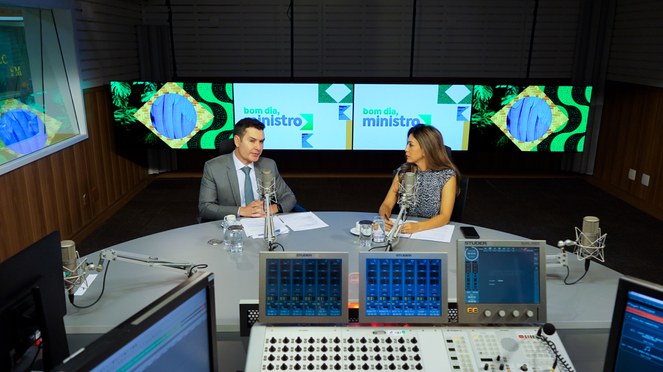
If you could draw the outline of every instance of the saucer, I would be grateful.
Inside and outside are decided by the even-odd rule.
[[[359,230],[355,227],[354,227],[350,229],[350,233],[354,235],[359,236]]]

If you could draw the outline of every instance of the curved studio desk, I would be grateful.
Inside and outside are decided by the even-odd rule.
[[[174,229],[143,237],[109,247],[121,251],[156,256],[164,260],[209,264],[206,270],[215,273],[216,323],[218,332],[239,332],[239,301],[258,299],[258,252],[267,248],[263,239],[245,239],[243,254],[230,254],[221,246],[208,245],[208,240],[221,237],[220,222],[216,221]],[[547,291],[548,321],[557,327],[568,351],[577,367],[578,363],[567,343],[582,342],[585,353],[589,344],[594,346],[601,356],[594,356],[592,360],[599,358],[601,367],[610,324],[619,273],[594,262],[585,278],[575,285],[566,285],[562,282],[567,270],[563,268],[549,269],[547,275]],[[105,333],[175,286],[184,278],[184,274],[162,269],[115,261],[107,269],[106,289],[100,302],[88,309],[77,309],[67,303],[66,330],[69,335]],[[329,226],[325,228],[287,233],[279,236],[277,241],[288,251],[346,251],[350,253],[349,272],[356,272],[358,264],[359,247],[350,231],[357,220],[372,219],[375,213],[341,212],[314,212]],[[448,253],[449,283],[449,302],[456,302],[456,240],[463,237],[456,227],[450,243],[446,243],[409,239],[401,239],[395,250],[416,252],[442,251]],[[84,295],[76,297],[76,303],[83,306],[93,302],[101,291],[104,272],[102,272]],[[525,238],[503,232],[476,226],[482,239],[512,240]],[[584,271],[583,263],[578,261],[574,255],[569,254],[570,281],[577,279]],[[548,246],[548,254],[560,253],[557,247]],[[96,262],[99,256],[95,252],[88,257],[89,261]],[[358,291],[350,289],[351,301]],[[597,339],[588,342],[587,336]]]

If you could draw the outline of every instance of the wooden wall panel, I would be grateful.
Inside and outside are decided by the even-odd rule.
[[[596,164],[592,182],[648,213],[663,220],[663,148],[660,143],[663,138],[663,128],[660,124],[663,120],[663,88],[612,82],[607,84],[598,145]],[[642,185],[642,174],[650,175],[649,186]],[[633,169],[637,172],[635,180],[627,179],[629,169]]]
[[[54,230],[59,230],[63,239],[81,240],[136,193],[145,187],[152,178],[148,175],[144,153],[118,153],[114,146],[111,123],[112,115],[108,86],[88,89],[84,93],[89,139],[0,176],[0,262]]]

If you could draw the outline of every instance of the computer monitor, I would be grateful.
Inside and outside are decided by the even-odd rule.
[[[261,323],[272,324],[282,323],[297,324],[344,324],[348,322],[348,252],[260,252],[259,263],[260,272],[259,283],[259,319]]]
[[[663,286],[629,277],[623,277],[619,279],[614,309],[604,366],[604,371],[663,371]]]
[[[359,323],[423,324],[448,323],[448,292],[447,269],[447,254],[443,252],[414,253],[408,252],[359,252]]]
[[[68,346],[63,318],[66,313],[65,294],[59,232],[55,231],[22,250],[0,264],[0,371],[41,369],[48,370],[61,363],[69,354]],[[37,353],[41,347],[41,358]]]
[[[54,371],[113,371],[124,370],[169,371],[173,370],[190,371],[217,371],[216,330],[216,323],[214,295],[214,274],[199,271],[179,285],[83,349],[75,353]]]
[[[522,324],[541,323],[546,321],[546,283],[545,279],[546,243],[542,240],[501,240],[459,239],[457,243],[457,289],[458,319],[459,323],[480,324]]]

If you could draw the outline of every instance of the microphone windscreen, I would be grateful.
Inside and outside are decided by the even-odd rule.
[[[583,219],[581,239],[580,244],[584,246],[589,246],[593,244],[600,236],[599,218],[594,216],[585,216]]]
[[[75,271],[77,264],[76,249],[74,240],[62,240],[61,243],[61,251],[63,266],[66,267],[69,272]]]
[[[409,195],[413,194],[416,180],[415,173],[411,172],[408,172],[404,174],[403,181],[403,186],[405,193]]]
[[[270,187],[273,182],[274,178],[273,174],[271,170],[272,169],[262,169],[261,172],[261,178],[263,187],[268,188]]]

